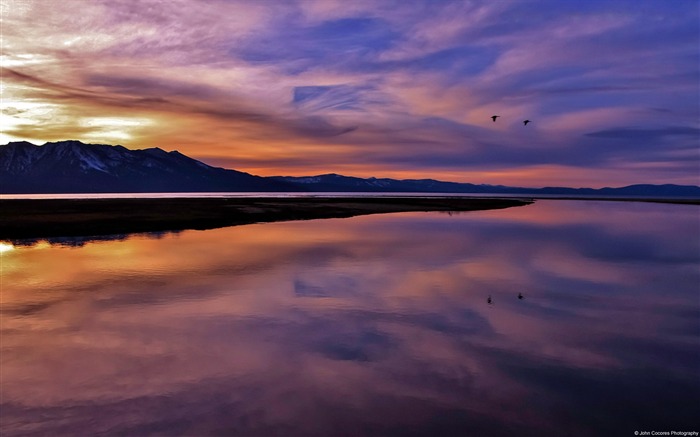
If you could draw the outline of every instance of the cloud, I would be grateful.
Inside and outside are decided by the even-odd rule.
[[[20,109],[19,109],[15,107],[6,107],[1,109],[2,114],[8,115],[9,116],[13,116],[25,113],[28,111]]]
[[[211,1],[195,2],[176,0],[165,7],[160,1],[129,2],[68,0],[48,15],[43,1],[14,2],[3,14],[3,138],[48,140],[94,135],[107,131],[84,126],[84,117],[143,118],[150,123],[120,127],[132,147],[155,146],[178,149],[193,156],[206,156],[219,162],[254,162],[256,171],[280,170],[282,160],[289,159],[289,173],[302,173],[304,161],[312,168],[349,168],[379,177],[388,173],[443,178],[466,174],[519,174],[522,168],[587,167],[594,181],[600,167],[625,163],[627,182],[651,182],[635,163],[698,160],[687,151],[700,114],[699,94],[700,54],[698,9],[688,3],[676,4],[591,1],[581,4],[543,0],[525,3],[513,2],[422,1],[338,2],[329,0],[286,2]],[[525,117],[534,121],[527,131],[518,128]],[[21,105],[47,108],[42,115]],[[674,129],[689,129],[688,135],[670,133]],[[637,143],[636,148],[622,143],[624,138]],[[502,115],[496,124],[489,119],[492,114]],[[665,182],[659,171],[653,181]],[[676,167],[667,176],[677,179]]]
[[[358,107],[357,103],[359,90],[355,87],[340,85],[335,86],[302,86],[294,88],[293,97],[293,103],[297,106],[308,106],[312,104],[312,110],[337,109],[345,110],[350,109],[355,109]]]
[[[392,104],[391,96],[380,90],[377,85],[369,84],[360,85],[342,84],[340,85],[310,86],[298,86],[293,88],[292,104],[297,108],[305,113],[333,113],[337,111],[344,112],[348,111],[363,112],[389,109]]]
[[[307,116],[300,114],[285,115],[279,112],[268,112],[263,108],[255,105],[244,97],[229,93],[222,93],[221,89],[205,85],[162,79],[101,75],[88,76],[82,88],[53,83],[38,77],[8,69],[4,69],[6,74],[33,88],[24,94],[34,98],[50,98],[65,102],[71,102],[74,111],[77,107],[100,107],[104,109],[131,109],[148,113],[173,114],[182,116],[195,115],[218,119],[223,122],[237,122],[267,127],[266,135],[282,135],[299,134],[311,137],[337,136],[355,130],[358,126],[339,126],[319,115]],[[7,133],[20,135],[20,131],[10,129]],[[69,130],[61,127],[60,131]],[[76,133],[86,132],[80,131],[76,129]]]
[[[585,135],[595,137],[628,140],[659,140],[669,136],[688,136],[697,139],[700,134],[700,129],[691,127],[674,126],[655,129],[633,129],[627,128],[611,129],[589,133]]]

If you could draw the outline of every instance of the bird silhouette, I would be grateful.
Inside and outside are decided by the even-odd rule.
[[[523,293],[519,293],[518,295],[518,299],[522,299],[525,297],[521,294]]]
[[[487,303],[490,304],[492,304],[492,299],[490,295],[489,296],[487,300]]]
[[[532,121],[528,120],[524,120],[523,122],[525,126]]]
[[[495,115],[491,116],[491,117],[494,123],[495,121],[496,123],[496,119],[501,116],[498,115]]]

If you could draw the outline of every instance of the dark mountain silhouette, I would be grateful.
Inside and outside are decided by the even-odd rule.
[[[296,184],[303,187],[303,191],[330,192],[422,192],[445,193],[505,194],[595,196],[638,196],[661,197],[700,197],[700,187],[694,186],[668,185],[653,185],[647,184],[633,185],[620,188],[604,188],[600,189],[557,187],[531,188],[494,185],[446,182],[431,179],[405,180],[348,177],[336,174],[326,174],[317,176],[303,177],[272,177],[272,179]]]
[[[494,186],[488,185],[478,185],[467,183],[446,182],[430,179],[424,179],[416,180],[412,179],[400,180],[385,178],[365,178],[352,177],[335,174],[325,174],[316,176],[302,177],[276,176],[270,178],[282,182],[293,183],[301,187],[306,191],[339,192],[427,192],[460,193],[464,192],[477,193],[493,193]]]
[[[700,198],[700,187],[672,185],[635,185],[619,188],[604,188],[600,189],[559,187],[529,188],[493,185],[447,182],[430,179],[414,179],[400,180],[385,178],[361,178],[332,174],[303,177],[261,177],[238,171],[213,167],[174,151],[168,152],[158,148],[131,150],[124,147],[96,144],[85,144],[79,141],[59,141],[37,146],[28,142],[13,142],[0,146],[0,193],[83,193],[136,192],[265,192],[275,191],[324,192],[399,192],[552,195],[679,197]]]
[[[27,142],[13,142],[0,147],[0,193],[82,193],[109,192],[190,192],[213,191],[292,191],[297,189],[289,184],[233,170],[212,167],[175,151],[167,152],[159,148],[131,150],[121,146],[86,144],[79,141],[60,141],[37,146]]]

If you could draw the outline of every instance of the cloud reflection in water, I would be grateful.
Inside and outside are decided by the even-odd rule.
[[[2,323],[2,426],[7,435],[80,433],[195,435],[493,435],[630,433],[637,429],[693,428],[700,392],[698,380],[700,325],[697,285],[700,281],[700,232],[695,206],[594,202],[541,201],[529,207],[455,215],[412,213],[244,226],[206,231],[188,231],[155,239],[142,236],[70,246],[19,247],[3,254]]]

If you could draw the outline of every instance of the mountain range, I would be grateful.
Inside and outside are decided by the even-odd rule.
[[[112,192],[191,192],[222,191],[294,191],[294,187],[290,184],[237,171],[213,167],[174,151],[167,152],[159,148],[152,148],[141,150],[131,150],[124,147],[98,144],[85,144],[79,141],[59,141],[37,146],[28,142],[13,142],[0,147],[0,193],[89,193]]]
[[[447,182],[430,179],[414,179],[400,180],[384,178],[361,178],[332,174],[302,177],[281,176],[261,177],[234,170],[213,167],[175,151],[167,152],[159,148],[133,150],[120,146],[88,144],[73,140],[47,143],[41,146],[24,141],[0,145],[0,194],[56,193],[175,192],[414,192],[437,193],[484,193],[543,195],[632,196],[670,197],[700,197],[700,187],[689,185],[656,185],[644,184],[602,189],[555,187],[533,188],[478,184]]]

